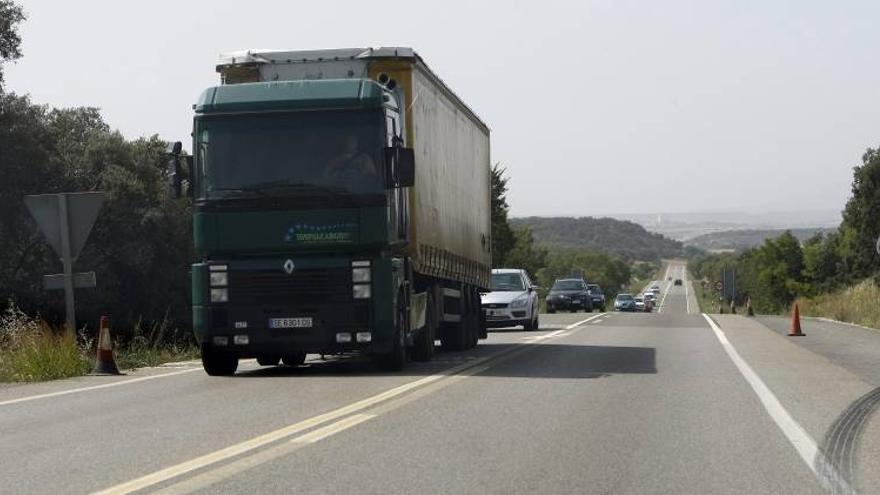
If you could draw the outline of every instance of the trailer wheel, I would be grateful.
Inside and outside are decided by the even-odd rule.
[[[209,347],[203,347],[201,357],[203,367],[207,374],[211,376],[233,376],[238,366],[238,358],[235,354],[216,351]]]

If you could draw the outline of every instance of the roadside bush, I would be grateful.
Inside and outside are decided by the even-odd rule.
[[[880,307],[877,303],[880,299],[880,288],[873,280],[869,279],[858,284],[833,293],[824,294],[811,298],[801,298],[797,300],[802,315],[824,317],[837,320],[880,329]]]

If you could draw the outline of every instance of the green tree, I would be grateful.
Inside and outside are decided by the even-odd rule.
[[[100,313],[109,312],[117,329],[131,328],[139,318],[147,322],[165,319],[166,315],[183,326],[190,319],[188,269],[192,258],[191,214],[187,202],[172,200],[167,196],[164,175],[166,143],[156,136],[130,141],[110,129],[95,108],[54,109],[32,104],[28,98],[0,92],[0,173],[5,180],[0,181],[0,228],[0,300],[15,299],[19,306],[30,312],[41,312],[48,320],[58,319],[63,311],[63,302],[59,293],[43,291],[41,284],[42,275],[60,271],[60,264],[27,212],[22,200],[24,195],[33,194],[100,190],[108,194],[105,203],[75,268],[80,271],[95,270],[99,287],[78,292],[78,313],[80,324],[96,320]]]
[[[832,290],[840,283],[841,260],[838,252],[839,244],[839,234],[833,233],[826,236],[819,234],[807,240],[803,247],[803,260],[804,264],[803,275],[805,279],[810,285],[810,296]]]
[[[838,251],[841,257],[842,267],[849,282],[867,277],[875,273],[880,265],[875,249],[875,244],[880,231],[880,149],[867,149],[862,158],[862,165],[855,167],[852,188],[852,195],[844,208],[839,247]]]
[[[514,230],[515,241],[513,247],[507,254],[506,259],[507,267],[512,268],[520,268],[524,269],[529,273],[530,277],[534,278],[540,269],[546,264],[547,254],[547,250],[536,245],[530,229],[524,228]]]
[[[491,197],[492,249],[493,267],[505,267],[508,262],[508,254],[514,247],[517,240],[508,220],[508,212],[509,208],[506,198],[508,179],[505,175],[506,169],[502,168],[500,163],[496,163],[491,169]]]
[[[18,33],[18,24],[27,18],[24,14],[22,8],[10,0],[0,0],[0,90],[2,90],[4,80],[2,66],[4,62],[18,59],[22,55],[20,47],[21,45],[21,39]]]

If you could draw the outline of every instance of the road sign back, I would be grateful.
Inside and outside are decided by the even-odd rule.
[[[62,257],[62,219],[60,213],[61,195],[67,196],[67,220],[70,238],[70,255],[75,259],[82,249],[93,226],[104,200],[104,192],[81,192],[77,193],[45,194],[25,196],[25,203],[55,252]]]

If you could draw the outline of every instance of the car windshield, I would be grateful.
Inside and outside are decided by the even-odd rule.
[[[348,194],[384,194],[380,165],[383,163],[384,131],[380,113],[371,112],[338,112],[310,112],[261,115],[208,117],[199,119],[197,124],[198,170],[202,179],[199,189],[200,194],[206,196],[220,196],[249,191],[276,192],[281,194],[290,190],[332,192]]]
[[[559,291],[582,290],[584,287],[581,281],[575,280],[556,280],[550,290]]]
[[[522,277],[519,273],[494,273],[491,277],[491,291],[522,291],[526,290]]]
[[[619,301],[629,301],[633,300],[633,296],[629,294],[620,294],[615,298]]]
[[[599,286],[595,285],[588,285],[587,287],[589,292],[592,294],[599,295],[603,294],[602,290]]]

